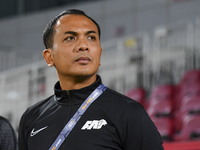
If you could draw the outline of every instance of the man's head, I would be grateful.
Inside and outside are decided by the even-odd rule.
[[[61,13],[57,16],[51,21],[48,23],[44,31],[43,32],[43,42],[45,46],[46,49],[54,47],[53,46],[53,39],[55,32],[54,27],[57,22],[59,19],[60,18],[65,15],[71,14],[78,15],[82,15],[88,18],[97,26],[98,30],[99,37],[100,39],[101,31],[100,27],[97,22],[83,12],[83,11],[75,9],[70,9]]]
[[[86,15],[83,15],[83,12],[75,10],[71,11],[70,9],[71,13],[67,12],[64,15],[60,15],[59,17],[49,24],[44,34],[46,46],[47,47],[43,52],[43,56],[49,67],[50,66],[55,66],[60,81],[66,81],[66,78],[72,78],[69,80],[75,80],[73,79],[79,80],[84,78],[84,79],[92,77],[94,81],[99,66],[102,50],[100,42],[100,29],[96,22],[90,18]]]

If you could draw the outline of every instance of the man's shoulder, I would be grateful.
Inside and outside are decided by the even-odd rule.
[[[105,104],[105,105],[110,104],[108,105],[113,105],[111,106],[121,109],[125,108],[123,109],[126,109],[128,107],[132,107],[132,109],[136,107],[144,107],[141,104],[134,100],[130,98],[123,94],[109,88],[107,88],[107,90],[105,92],[103,96],[103,100],[100,100],[106,103]]]
[[[0,117],[0,133],[2,134],[6,132],[12,131],[13,129],[12,125],[10,124],[9,120],[1,116]]]
[[[118,100],[125,103],[139,103],[134,100],[130,98],[123,94],[109,88],[108,87],[105,95],[110,99],[114,100],[114,101]]]
[[[108,88],[107,89],[102,96],[101,99],[98,100],[96,104],[97,104],[95,108],[96,109],[98,108],[105,112],[106,116],[108,116],[108,118],[117,124],[120,125],[121,119],[127,120],[134,119],[141,117],[147,117],[144,107],[141,104],[134,100],[118,92]]]
[[[10,125],[9,121],[5,118],[1,116],[0,117],[0,126],[5,125]]]
[[[40,101],[33,105],[27,108],[27,109],[24,113],[24,115],[32,115],[34,113],[38,113],[36,112],[40,113],[42,109],[43,109],[47,106],[53,103],[54,102],[53,99],[53,95],[45,99]]]

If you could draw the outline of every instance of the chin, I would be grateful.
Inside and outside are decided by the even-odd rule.
[[[96,74],[97,73],[78,73],[80,74],[76,74],[77,76],[82,77],[90,77]]]
[[[80,77],[91,77],[95,75],[96,77],[96,72],[86,71],[81,71],[76,73],[75,72],[75,76]]]

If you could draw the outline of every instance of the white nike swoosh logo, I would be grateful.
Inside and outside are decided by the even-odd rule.
[[[36,131],[34,131],[34,127],[30,134],[31,137],[35,135],[41,131],[47,128],[49,126],[45,126],[47,127],[44,127]]]

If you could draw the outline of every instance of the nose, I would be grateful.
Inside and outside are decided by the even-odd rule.
[[[89,49],[88,45],[86,40],[82,39],[83,40],[80,40],[77,47],[77,51],[80,51],[78,52],[83,51],[88,51]]]
[[[80,46],[79,51],[88,51],[88,48],[86,47],[81,47]]]

